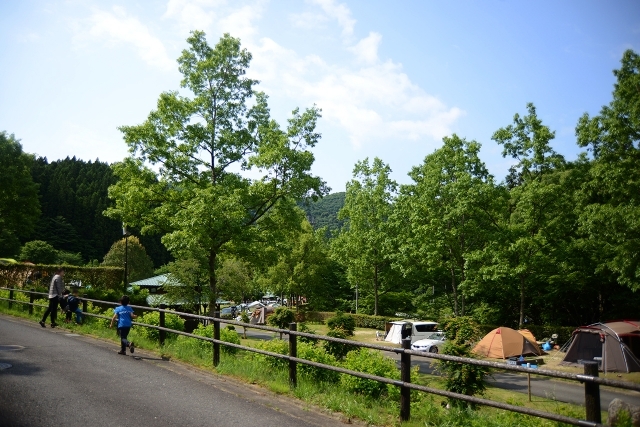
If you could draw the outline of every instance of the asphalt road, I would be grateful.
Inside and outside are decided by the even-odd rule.
[[[304,406],[296,401],[279,397],[262,389],[233,381],[227,378],[192,369],[180,364],[163,360],[138,350],[133,357],[118,355],[118,345],[88,337],[75,335],[61,329],[41,328],[37,323],[0,315],[0,427],[82,427],[121,426],[142,427],[237,426],[252,425],[287,427],[338,426],[343,424],[339,418]]]
[[[584,405],[585,394],[583,385],[579,383],[556,380],[546,377],[531,375],[531,390],[532,396],[580,405]],[[496,387],[521,393],[528,393],[528,385],[527,376],[523,374],[505,373],[493,373],[487,380],[490,386]],[[606,387],[601,387],[600,393],[601,403],[601,409],[606,410],[613,399],[619,398],[633,405],[640,405],[640,393],[626,390],[619,391]],[[412,365],[420,367],[420,372],[427,373],[434,373],[433,369],[430,362],[427,358],[416,357],[412,357]],[[399,362],[399,354],[393,353],[392,357]]]

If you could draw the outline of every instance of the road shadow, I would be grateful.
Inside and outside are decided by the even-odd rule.
[[[37,375],[44,370],[39,366],[31,363],[25,362],[23,360],[6,357],[2,357],[0,360],[0,364],[6,363],[12,365],[10,368],[0,370],[0,376],[8,375],[15,376],[24,376]]]

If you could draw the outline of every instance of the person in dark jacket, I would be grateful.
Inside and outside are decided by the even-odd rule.
[[[49,301],[48,307],[43,316],[42,320],[39,322],[42,327],[45,327],[45,321],[50,314],[52,328],[56,327],[58,305],[63,295],[64,287],[64,283],[63,279],[64,275],[64,268],[58,268],[51,281],[48,295]]]
[[[76,324],[82,324],[82,309],[79,308],[80,300],[78,296],[78,290],[74,289],[71,295],[67,296],[67,301],[66,322],[70,324],[72,315],[74,312],[76,316]]]

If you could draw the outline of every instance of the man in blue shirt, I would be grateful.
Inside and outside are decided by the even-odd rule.
[[[127,340],[128,332],[129,334],[131,328],[133,319],[138,317],[134,314],[132,308],[128,306],[130,300],[128,296],[123,295],[120,300],[120,305],[114,309],[114,315],[111,320],[110,329],[117,318],[117,330],[121,340],[121,351],[117,353],[122,355],[126,354],[126,348],[128,347],[131,353],[134,353],[134,343]]]

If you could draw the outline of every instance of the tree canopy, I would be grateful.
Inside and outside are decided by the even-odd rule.
[[[0,257],[6,257],[11,258],[18,254],[21,245],[32,233],[40,214],[40,204],[37,196],[38,188],[34,182],[30,173],[30,168],[34,160],[32,156],[22,152],[22,146],[15,136],[2,131],[0,135],[0,192]]]
[[[213,312],[218,291],[216,273],[219,254],[238,253],[283,225],[274,218],[298,218],[284,213],[296,207],[287,201],[326,192],[325,182],[309,173],[315,157],[310,150],[321,137],[314,129],[321,112],[315,107],[302,111],[295,108],[285,130],[270,117],[266,95],[253,89],[258,82],[245,76],[252,55],[241,47],[239,40],[226,34],[211,48],[203,32],[195,30],[187,40],[189,46],[178,59],[179,69],[183,76],[181,87],[185,90],[162,93],[155,109],[141,125],[120,127],[131,154],[126,160],[113,166],[119,181],[109,189],[109,196],[115,200],[115,207],[106,210],[109,217],[121,219],[129,225],[140,227],[143,233],[158,231],[165,233],[162,242],[177,257],[196,259],[209,276],[210,306]]]

